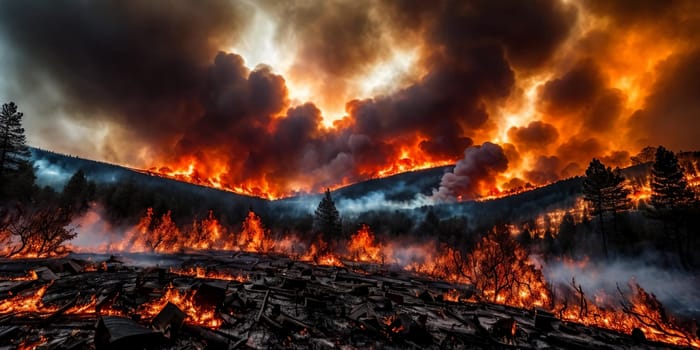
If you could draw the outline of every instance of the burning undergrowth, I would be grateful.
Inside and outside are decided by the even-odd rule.
[[[494,229],[467,249],[427,242],[415,243],[378,239],[369,226],[363,225],[346,240],[326,241],[320,236],[306,244],[301,237],[279,237],[272,234],[251,210],[239,230],[224,227],[211,213],[205,218],[184,227],[178,227],[167,213],[157,216],[149,209],[136,226],[126,232],[122,240],[102,246],[103,251],[112,253],[143,252],[150,254],[173,254],[181,256],[209,256],[213,250],[220,254],[252,254],[255,258],[266,256],[288,262],[283,264],[302,264],[359,273],[405,273],[451,284],[450,288],[423,295],[417,290],[415,297],[433,299],[437,297],[446,302],[474,304],[497,304],[529,310],[545,310],[557,319],[589,326],[594,326],[643,337],[651,341],[694,346],[700,345],[693,330],[694,325],[671,316],[655,296],[636,283],[631,283],[629,288],[618,287],[612,291],[591,293],[589,285],[579,284],[580,279],[563,283],[561,277],[552,277],[551,266],[533,258],[526,248],[516,241],[508,227]],[[217,284],[254,284],[271,279],[251,272],[247,262],[232,262],[238,269],[180,263],[175,260],[170,261],[171,267],[158,273],[159,283],[154,285],[137,278],[134,286],[137,290],[152,291],[156,297],[145,300],[138,306],[120,308],[109,303],[110,293],[103,290],[86,300],[83,295],[68,309],[46,305],[41,301],[43,294],[50,285],[46,285],[36,293],[8,295],[0,309],[8,315],[26,312],[49,314],[62,310],[61,314],[79,313],[137,315],[147,320],[153,319],[165,309],[175,307],[182,312],[183,323],[216,329],[230,322],[236,310],[222,310],[219,302],[210,303],[204,299],[223,294]],[[86,266],[85,271],[103,273],[116,269],[116,260]],[[388,332],[401,334],[408,321],[390,319]],[[12,278],[16,281],[37,281],[32,273]],[[178,278],[200,281],[194,284],[183,283]],[[152,266],[155,262],[167,260],[153,260],[140,266]],[[353,291],[360,286],[349,286]]]
[[[161,267],[136,267],[113,255],[83,255],[91,260],[63,259],[6,261],[5,269],[36,266],[34,273],[24,271],[20,280],[2,272],[0,307],[0,328],[6,322],[25,327],[11,329],[20,336],[8,341],[15,346],[77,346],[89,346],[93,341],[98,349],[138,345],[148,348],[162,343],[178,349],[193,346],[243,346],[252,347],[333,344],[361,347],[380,342],[390,349],[419,344],[428,348],[460,348],[467,345],[485,348],[539,344],[562,347],[590,345],[626,348],[643,343],[648,347],[668,347],[667,343],[696,347],[700,344],[686,326],[668,314],[654,296],[635,284],[603,299],[600,295],[587,295],[575,281],[553,293],[538,269],[528,263],[517,263],[486,278],[469,274],[467,267],[495,251],[519,248],[495,246],[503,244],[493,233],[463,257],[453,249],[438,249],[440,267],[411,266],[401,269],[377,263],[352,261],[342,257],[340,265],[305,262],[278,255],[239,252],[233,255],[221,252],[182,255],[180,262]],[[75,327],[79,324],[87,324],[67,335],[62,329]],[[480,260],[477,267],[485,270],[489,263]],[[492,283],[501,274],[503,284]],[[360,232],[356,237],[365,239],[369,234]],[[137,253],[128,259],[139,259]],[[0,337],[6,337],[5,327]]]

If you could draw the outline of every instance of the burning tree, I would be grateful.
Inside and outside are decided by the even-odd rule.
[[[600,229],[604,252],[605,256],[608,256],[607,236],[604,225],[604,218],[605,214],[609,213],[613,215],[614,230],[617,231],[618,214],[623,211],[629,209],[631,203],[629,198],[630,190],[626,188],[624,184],[625,180],[621,173],[619,168],[613,169],[607,167],[598,160],[594,158],[590,163],[586,171],[586,176],[583,182],[583,190],[584,198],[592,207],[592,215],[597,216],[599,220]]]
[[[550,294],[541,271],[528,262],[528,253],[511,237],[506,227],[497,227],[481,240],[467,257],[465,266],[468,270],[467,274],[476,288],[481,291],[486,298],[493,302],[504,303],[521,306],[543,306],[550,301]]]
[[[260,217],[255,214],[251,208],[246,218],[242,225],[242,230],[238,238],[238,244],[241,250],[251,252],[270,252],[274,248],[275,242],[271,237],[270,230],[265,228],[262,223]]]
[[[368,225],[362,224],[360,229],[353,235],[348,243],[347,248],[350,259],[357,261],[383,263],[385,258],[381,245],[378,245],[375,241],[375,237]]]
[[[68,227],[72,219],[71,213],[60,208],[48,207],[30,210],[19,206],[12,212],[7,212],[0,224],[0,231],[6,246],[4,253],[7,257],[47,257],[65,255],[68,251],[64,243],[74,238],[77,234],[74,227]]]

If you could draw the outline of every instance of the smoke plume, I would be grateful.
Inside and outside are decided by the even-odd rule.
[[[433,195],[439,201],[449,201],[457,199],[470,199],[478,197],[479,193],[484,193],[482,188],[488,188],[494,185],[494,180],[496,175],[505,171],[508,169],[508,161],[501,147],[495,144],[487,142],[480,146],[467,148],[464,152],[464,158],[459,160],[456,165],[453,172],[447,173],[442,177],[439,188]]]
[[[528,182],[536,185],[579,174],[594,156],[624,167],[642,146],[664,144],[674,149],[698,149],[696,131],[700,92],[695,78],[700,61],[698,3],[694,1],[605,2],[544,0],[510,3],[480,0],[425,2],[343,1],[300,2],[170,1],[166,4],[137,1],[78,2],[61,0],[42,5],[10,1],[0,3],[0,62],[5,79],[0,94],[19,103],[24,112],[30,142],[36,146],[180,176],[192,181],[256,195],[276,197],[333,187],[410,170],[467,161],[461,151],[491,149],[500,144],[497,160],[481,173],[452,174],[443,179],[440,197],[478,196]]]

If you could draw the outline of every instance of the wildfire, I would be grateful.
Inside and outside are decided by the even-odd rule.
[[[248,281],[248,277],[241,275],[235,275],[219,271],[208,269],[203,268],[205,267],[195,266],[197,267],[184,268],[180,269],[171,267],[169,270],[170,273],[178,275],[198,278],[203,279],[213,279],[231,281],[237,281],[242,283]]]
[[[272,252],[276,245],[276,241],[271,238],[270,231],[264,227],[260,218],[253,211],[249,212],[243,224],[240,234],[236,235],[224,228],[210,211],[208,217],[200,221],[194,220],[192,225],[182,230],[173,222],[169,210],[158,219],[155,215],[153,209],[149,208],[136,226],[130,230],[122,241],[107,247],[106,250],[138,252],[154,252],[165,253],[178,252],[186,250],[204,250],[211,249],[215,250],[240,251],[263,253]],[[281,244],[280,249],[285,248]]]
[[[352,235],[347,247],[350,260],[357,261],[366,262],[383,263],[385,259],[382,246],[378,245],[375,241],[375,236],[370,230],[369,226],[363,224],[356,234]]]
[[[153,300],[142,305],[137,310],[138,314],[147,316],[149,318],[154,318],[169,302],[175,305],[187,314],[186,321],[188,323],[211,328],[219,328],[222,322],[214,307],[207,306],[196,303],[194,297],[197,290],[191,290],[183,292],[169,284],[164,293],[159,299]]]
[[[0,315],[8,314],[29,313],[50,313],[54,312],[59,308],[44,305],[42,299],[46,291],[50,285],[45,285],[37,290],[27,294],[19,294],[0,302]]]
[[[638,208],[641,204],[646,203],[650,200],[652,193],[651,187],[648,181],[643,182],[645,183],[634,184],[630,186],[630,197],[632,202],[634,206]]]
[[[259,216],[257,216],[251,209],[243,224],[243,228],[238,240],[238,244],[242,251],[251,252],[266,253],[272,251],[275,245],[275,241],[270,236],[270,231],[264,227]]]
[[[335,266],[340,267],[344,266],[340,259],[331,251],[327,243],[320,238],[316,242],[312,243],[306,253],[302,256],[300,258],[301,261],[308,261],[313,262],[319,265],[328,266]]]
[[[443,294],[443,300],[451,302],[459,302],[461,296],[460,292],[456,289],[451,289]]]
[[[27,340],[18,345],[17,350],[33,350],[37,348],[39,346],[45,344],[48,340],[45,336],[41,335],[38,339],[34,340]]]
[[[690,336],[679,327],[666,314],[663,307],[653,294],[647,292],[635,283],[630,283],[630,295],[625,295],[620,289],[621,308],[615,305],[611,298],[604,294],[596,295],[592,301],[584,295],[580,286],[576,286],[574,281],[573,286],[578,299],[573,305],[560,301],[554,308],[562,319],[568,320],[587,325],[597,326],[602,328],[611,329],[624,333],[629,334],[636,328],[641,330],[647,339],[666,343],[696,347],[700,347],[700,341]]]
[[[322,188],[338,188],[349,185],[354,181],[385,177],[401,173],[442,166],[453,165],[457,159],[447,158],[437,158],[421,150],[420,145],[427,140],[418,138],[396,145],[401,149],[382,164],[371,167],[367,166],[357,170],[361,177],[357,179],[342,178],[331,184],[325,184],[321,187],[312,183],[308,178],[300,177],[289,179],[288,183],[278,183],[268,180],[265,176],[254,179],[250,178],[233,182],[232,171],[223,158],[199,159],[195,157],[185,157],[181,161],[158,167],[152,167],[147,170],[133,169],[144,174],[163,177],[175,180],[218,189],[243,195],[252,196],[273,200],[289,197],[297,193],[308,193],[320,190]]]

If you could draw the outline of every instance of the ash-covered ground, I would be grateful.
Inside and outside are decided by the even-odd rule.
[[[626,334],[559,320],[555,314],[536,309],[520,309],[476,300],[474,288],[448,283],[387,266],[343,261],[343,266],[325,266],[295,260],[285,256],[242,253],[208,252],[204,254],[127,254],[116,256],[101,254],[76,254],[63,258],[51,259],[3,260],[0,267],[0,349],[258,349],[281,348],[304,349],[400,349],[411,348],[434,349],[491,349],[496,348],[551,349],[666,349],[674,345],[648,341],[639,329]]]

